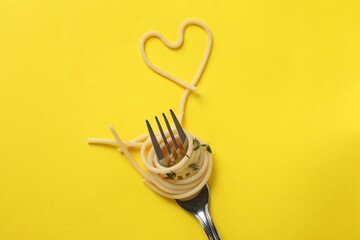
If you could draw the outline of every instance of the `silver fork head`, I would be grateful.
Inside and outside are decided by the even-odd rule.
[[[164,166],[169,166],[173,165],[183,157],[183,153],[185,149],[186,145],[186,135],[177,118],[172,110],[170,110],[171,115],[180,140],[180,142],[177,141],[174,133],[165,114],[162,114],[169,134],[171,139],[171,142],[169,142],[166,136],[158,118],[156,116],[155,118],[161,137],[165,146],[165,151],[163,151],[151,126],[148,120],[146,120],[146,123],[152,144],[154,148],[155,152],[160,164]],[[170,143],[172,143],[172,147],[171,148]],[[168,154],[164,155],[164,152]]]

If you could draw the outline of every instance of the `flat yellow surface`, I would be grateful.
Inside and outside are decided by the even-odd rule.
[[[186,129],[209,142],[213,148],[215,165],[211,181],[211,214],[223,239],[258,240],[360,240],[360,5],[358,1],[266,1],[260,0],[232,1],[126,1],[112,0],[44,1],[0,0],[0,240],[31,240],[206,239],[206,235],[195,219],[180,208],[175,202],[162,198],[148,189],[126,158],[111,147],[91,146],[85,141],[90,137],[112,138],[107,125],[113,124],[123,139],[128,140],[146,132],[145,121],[173,108],[177,113],[183,89],[151,71],[144,63],[139,52],[139,42],[142,35],[149,30],[159,31],[171,41],[176,41],[180,24],[190,18],[202,20],[211,28],[214,38],[213,51],[196,93],[189,98],[184,125]],[[184,47],[178,51],[167,50],[158,40],[149,40],[147,47],[150,59],[158,66],[190,82],[200,62],[207,39],[203,31],[192,26],[186,31]]]

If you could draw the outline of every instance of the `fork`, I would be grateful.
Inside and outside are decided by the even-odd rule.
[[[166,137],[162,127],[157,117],[155,117],[156,122],[161,136],[167,152],[167,157],[165,157],[163,152],[158,141],[154,132],[148,120],[146,120],[146,123],[152,144],[154,148],[156,156],[159,160],[160,164],[167,166],[176,164],[176,160],[175,155],[180,160],[182,156],[181,148],[185,150],[187,139],[185,133],[180,124],[173,111],[170,110],[171,115],[180,139],[180,142],[177,142],[168,120],[165,114],[162,114],[173,144],[173,148],[171,148],[169,143]],[[205,232],[210,240],[221,240],[219,235],[213,222],[209,212],[209,200],[210,196],[208,184],[206,184],[195,197],[187,200],[182,200],[176,199],[176,202],[184,209],[190,213],[195,216],[202,226]]]

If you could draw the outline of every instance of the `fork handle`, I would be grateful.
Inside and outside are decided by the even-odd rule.
[[[204,209],[201,210],[203,211],[198,211],[195,215],[195,216],[198,220],[202,226],[208,237],[208,239],[213,240],[221,240],[221,239],[219,235],[213,222],[209,212],[208,205],[206,205]]]

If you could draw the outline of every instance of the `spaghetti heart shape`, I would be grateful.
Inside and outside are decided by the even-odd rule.
[[[163,35],[157,32],[149,32],[144,35],[141,40],[140,45],[140,49],[142,57],[144,61],[148,66],[151,69],[155,72],[185,88],[189,90],[196,90],[196,87],[195,87],[201,76],[207,63],[208,59],[210,55],[212,44],[212,35],[210,30],[205,24],[197,20],[193,20],[189,19],[182,23],[180,27],[179,37],[178,41],[174,43],[170,43]],[[147,40],[153,37],[157,38],[167,47],[174,50],[179,48],[183,45],[184,39],[184,31],[186,27],[191,26],[189,25],[194,25],[199,27],[203,29],[207,33],[208,39],[207,47],[203,56],[202,61],[192,81],[190,84],[165,71],[162,70],[156,66],[151,62],[147,56],[145,49],[145,45]]]

